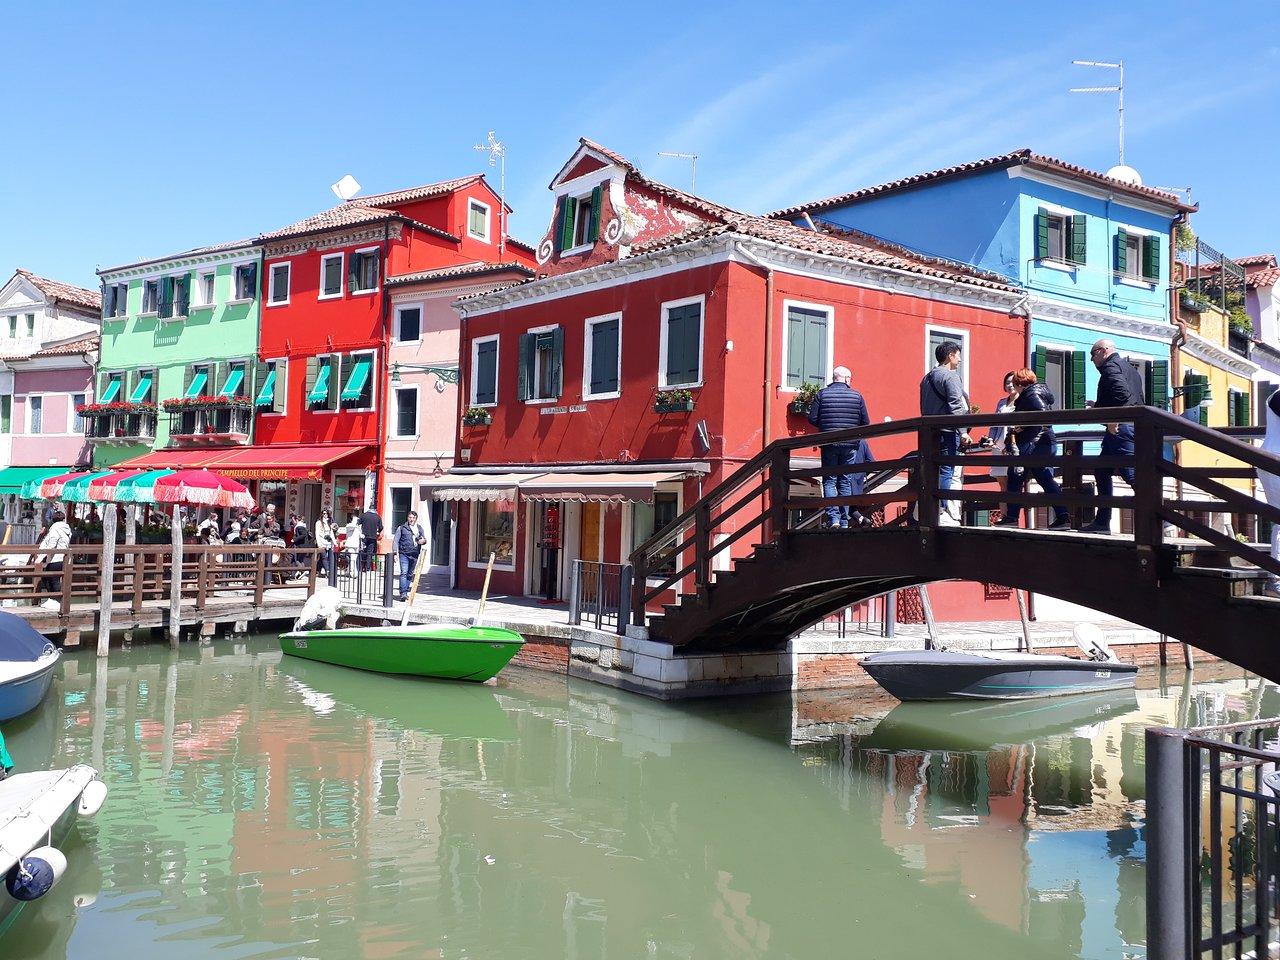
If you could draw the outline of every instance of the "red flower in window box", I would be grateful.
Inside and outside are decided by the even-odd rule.
[[[226,396],[200,395],[199,396],[170,398],[163,401],[163,407],[166,412],[178,412],[197,409],[214,409],[247,408],[251,407],[251,401],[248,397],[240,396]]]

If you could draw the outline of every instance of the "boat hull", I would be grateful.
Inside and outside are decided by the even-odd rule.
[[[1134,688],[1137,665],[1029,654],[996,656],[949,651],[892,651],[869,656],[861,662],[869,675],[886,691],[902,701],[961,700],[1019,700]]]
[[[50,686],[54,670],[60,659],[60,655],[46,657],[31,665],[33,669],[25,674],[0,682],[0,721],[9,720],[29,712],[42,702]]]
[[[279,636],[284,654],[337,665],[388,674],[483,682],[495,676],[518,652],[524,641],[519,634],[496,627],[465,627],[460,625],[410,628],[388,627],[350,628],[334,630],[297,631]]]

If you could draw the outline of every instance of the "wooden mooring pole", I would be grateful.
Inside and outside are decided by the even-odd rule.
[[[174,503],[172,511],[171,532],[170,594],[169,631],[170,647],[176,650],[179,645],[181,629],[181,603],[183,572],[183,545],[181,510],[180,505]]]
[[[117,523],[117,507],[113,504],[106,504],[103,514],[103,547],[100,590],[100,605],[97,635],[97,656],[104,659],[108,657],[112,617],[114,591],[115,547]]]

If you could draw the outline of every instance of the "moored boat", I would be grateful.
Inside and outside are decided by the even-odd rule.
[[[49,688],[54,671],[62,653],[20,616],[0,610],[0,722],[29,712],[42,702]]]
[[[1085,659],[1062,656],[996,651],[968,651],[927,649],[915,651],[888,651],[867,656],[861,663],[869,674],[884,690],[903,701],[975,699],[1027,699],[1133,688],[1138,667],[1111,659]]]
[[[417,624],[405,626],[348,627],[335,629],[297,630],[280,636],[281,649],[286,654],[333,664],[382,673],[481,682],[491,679],[516,655],[525,641],[519,634],[502,628],[459,624]]]

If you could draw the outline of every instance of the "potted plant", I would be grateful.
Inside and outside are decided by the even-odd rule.
[[[1189,251],[1195,249],[1197,241],[1196,235],[1187,223],[1180,223],[1177,228],[1175,238],[1177,249],[1181,251]]]
[[[822,388],[818,384],[811,382],[805,382],[798,390],[788,407],[790,413],[800,416],[807,416],[814,400]]]
[[[655,412],[661,414],[679,412],[691,412],[695,405],[693,395],[688,389],[681,389],[659,390],[655,398]]]
[[[189,397],[177,397],[164,400],[163,405],[166,412],[180,412],[186,410],[201,409],[248,408],[251,403],[250,398],[243,396],[200,395]]]
[[[1230,311],[1228,322],[1230,331],[1247,337],[1252,336],[1253,330],[1251,319],[1243,309],[1239,308],[1234,308]]]
[[[1210,302],[1208,297],[1202,293],[1187,289],[1183,289],[1180,294],[1180,306],[1185,310],[1189,312],[1199,314],[1204,312],[1209,308]]]
[[[462,416],[462,420],[465,425],[472,426],[486,426],[492,423],[492,416],[489,410],[479,407],[472,406],[467,409]]]

